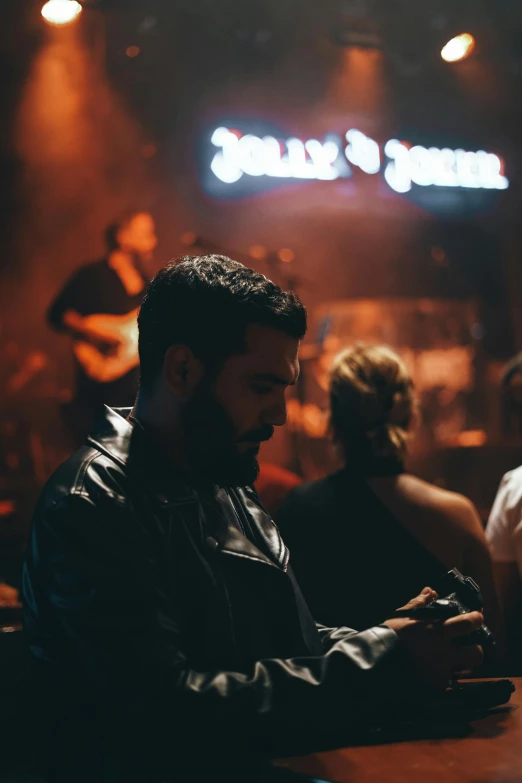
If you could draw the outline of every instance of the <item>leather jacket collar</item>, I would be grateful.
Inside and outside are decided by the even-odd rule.
[[[88,443],[117,462],[142,483],[146,485],[152,497],[162,506],[178,505],[197,501],[195,493],[186,480],[183,473],[175,468],[142,428],[129,421],[126,417],[131,413],[131,408],[123,408],[113,409],[105,405],[105,410],[96,427],[88,438]]]
[[[119,464],[140,483],[146,487],[149,497],[164,510],[193,505],[195,509],[201,506],[201,499],[196,488],[192,486],[183,472],[175,468],[142,428],[127,419],[131,408],[112,409],[105,405],[104,414],[88,439],[89,444]],[[287,571],[289,553],[270,517],[260,504],[255,491],[249,487],[235,487],[216,490],[216,494],[228,507],[229,514],[221,515],[222,524],[216,525],[208,538],[209,546],[218,549],[223,553],[257,561]],[[253,541],[240,532],[241,523],[238,517],[238,505],[254,520],[257,540]]]

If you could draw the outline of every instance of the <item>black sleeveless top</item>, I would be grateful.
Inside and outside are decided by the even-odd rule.
[[[345,469],[326,478],[299,486],[291,493],[282,507],[277,519],[283,539],[290,551],[290,563],[314,618],[318,622],[331,627],[346,626],[360,630],[379,624],[421,591],[426,586],[432,586],[448,569],[405,529],[368,486],[365,476]],[[379,475],[392,475],[403,470],[384,466]]]

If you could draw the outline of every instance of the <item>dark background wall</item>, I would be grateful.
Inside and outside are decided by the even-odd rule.
[[[2,44],[4,122],[0,140],[2,226],[0,264],[0,345],[4,379],[1,404],[10,428],[4,435],[4,451],[15,455],[4,469],[2,491],[8,497],[15,473],[20,486],[40,484],[61,452],[53,443],[58,408],[71,392],[71,364],[68,340],[51,333],[45,324],[45,311],[53,295],[76,268],[103,253],[102,229],[126,208],[149,209],[157,220],[160,242],[153,267],[186,250],[181,236],[191,230],[206,243],[245,260],[252,245],[294,250],[292,267],[250,259],[249,263],[283,281],[291,275],[311,313],[326,300],[365,297],[427,297],[476,299],[483,328],[483,352],[492,361],[501,362],[520,347],[520,163],[521,11],[515,2],[415,2],[266,1],[174,2],[167,0],[89,3],[76,23],[63,29],[48,27],[40,17],[40,4],[5,0]],[[382,143],[393,136],[428,145],[493,150],[504,157],[511,188],[488,196],[427,202],[393,193],[380,175],[328,182],[301,182],[242,197],[216,198],[204,190],[201,174],[211,129],[224,122],[268,123],[284,137],[317,137],[355,127]],[[475,57],[453,67],[441,62],[440,45],[463,29],[472,32],[478,41]],[[289,441],[281,434],[267,450],[267,459],[289,463]],[[37,367],[17,394],[8,394],[9,379],[23,367]],[[377,49],[341,46],[355,33],[373,36]],[[139,47],[137,56],[128,57],[128,46]]]

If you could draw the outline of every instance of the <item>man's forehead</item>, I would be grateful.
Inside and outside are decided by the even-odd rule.
[[[242,356],[243,370],[248,373],[279,376],[287,383],[292,383],[296,381],[299,368],[298,360],[299,340],[290,336],[279,330],[258,325],[251,325],[246,329],[245,338],[247,350]]]

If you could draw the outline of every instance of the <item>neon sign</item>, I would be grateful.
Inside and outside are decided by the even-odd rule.
[[[384,171],[384,176],[389,185],[397,192],[406,193],[411,189],[412,183],[423,186],[494,189],[503,190],[508,188],[510,182],[502,173],[503,163],[497,155],[483,151],[473,152],[443,148],[415,146],[411,147],[402,142],[391,140],[384,147],[385,154],[390,160]]]
[[[220,126],[211,134],[211,144],[217,148],[210,163],[211,172],[224,184],[234,184],[244,177],[256,178],[260,177],[330,181],[352,176],[354,167],[371,176],[382,172],[388,185],[397,193],[407,193],[415,185],[423,187],[497,190],[509,188],[509,181],[503,173],[503,162],[497,154],[481,151],[474,152],[457,149],[425,147],[393,139],[382,145],[354,128],[345,133],[346,145],[340,143],[339,137],[328,136],[322,141],[315,139],[301,140],[294,137],[282,141],[271,135],[259,136]]]
[[[211,170],[223,182],[230,184],[236,182],[245,174],[256,177],[264,175],[272,177],[329,180],[337,179],[341,175],[335,164],[340,152],[337,144],[333,141],[320,142],[314,138],[304,142],[296,138],[290,138],[283,143],[272,136],[257,137],[251,134],[242,135],[238,132],[221,127],[212,133],[211,142],[214,146],[221,148],[212,159]]]

